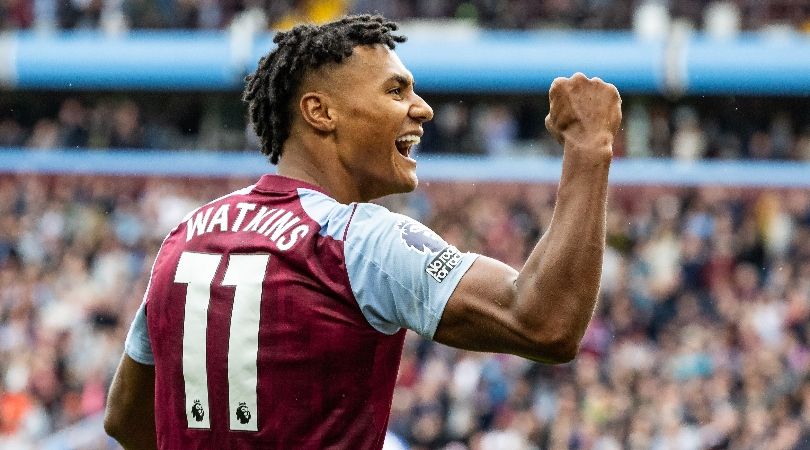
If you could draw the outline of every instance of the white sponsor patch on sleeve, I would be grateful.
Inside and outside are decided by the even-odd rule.
[[[425,272],[440,284],[454,268],[458,266],[462,258],[462,255],[455,246],[450,245],[440,252],[428,265]]]

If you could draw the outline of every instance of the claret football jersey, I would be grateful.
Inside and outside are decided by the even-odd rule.
[[[131,326],[125,352],[137,362],[155,365],[155,411],[159,448],[374,449],[382,447],[406,328],[432,339],[448,298],[477,255],[460,252],[419,222],[370,203],[341,204],[311,184],[279,176],[265,175],[256,184],[215,200],[190,213],[164,240],[154,263],[144,302]]]

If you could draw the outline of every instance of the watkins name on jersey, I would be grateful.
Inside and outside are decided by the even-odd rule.
[[[262,234],[275,244],[279,250],[287,251],[310,232],[310,226],[306,224],[301,224],[301,218],[293,213],[282,208],[269,208],[265,206],[258,207],[256,203],[240,202],[233,205],[227,203],[198,210],[185,219],[186,223],[186,238],[187,242],[195,237],[212,232],[248,232]]]

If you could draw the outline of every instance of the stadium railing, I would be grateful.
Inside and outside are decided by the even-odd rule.
[[[247,153],[196,151],[82,150],[34,151],[23,149],[1,149],[0,154],[0,173],[67,175],[192,177],[209,178],[254,178],[266,173],[272,173],[274,169],[258,151]],[[706,161],[685,162],[668,159],[616,158],[611,167],[610,182],[615,185],[691,186],[704,185],[752,187],[810,188],[810,162],[778,161]],[[419,178],[425,181],[557,183],[561,170],[561,158],[534,156],[495,157],[453,156],[422,154],[417,156]]]

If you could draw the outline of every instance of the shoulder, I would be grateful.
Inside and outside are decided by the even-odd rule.
[[[346,235],[347,228],[353,219],[357,204],[343,204],[323,193],[315,190],[304,188],[298,188],[298,194],[299,200],[302,207],[307,216],[320,225],[320,235],[332,237],[337,240],[344,240]]]
[[[337,240],[349,242],[375,235],[396,231],[401,224],[410,223],[421,226],[418,222],[403,215],[395,213],[382,206],[371,203],[359,203],[343,204],[321,192],[304,188],[299,188],[298,193],[301,204],[306,214],[321,226],[321,235],[329,236]]]
[[[420,254],[426,254],[439,252],[448,245],[440,236],[418,221],[402,214],[392,212],[379,205],[365,203],[358,205],[350,225],[347,242],[352,245],[353,241],[384,238],[389,239],[407,249]]]

